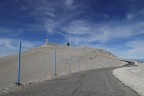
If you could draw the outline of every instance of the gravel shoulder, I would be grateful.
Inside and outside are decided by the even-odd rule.
[[[122,82],[126,85],[131,88],[137,92],[142,96],[144,96],[144,84],[143,86],[144,82],[144,64],[139,64],[136,62],[135,62],[137,66],[129,67],[120,68],[113,70],[113,73],[115,76],[116,77]]]

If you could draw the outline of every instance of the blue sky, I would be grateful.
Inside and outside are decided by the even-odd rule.
[[[46,35],[48,34],[48,38],[51,43],[66,44],[66,42],[70,42],[72,46],[87,46],[95,48],[102,48],[111,52],[122,58],[134,58],[139,59],[144,58],[144,50],[143,52],[144,46],[144,0],[0,0],[0,57],[9,55],[17,52],[18,46],[18,42],[22,40],[23,46],[23,51],[44,44]]]

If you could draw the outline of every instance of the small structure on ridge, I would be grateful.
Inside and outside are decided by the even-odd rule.
[[[45,45],[48,45],[49,44],[48,40],[48,36],[47,35]]]

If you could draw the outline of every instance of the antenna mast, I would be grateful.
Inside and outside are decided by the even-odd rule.
[[[46,39],[45,45],[48,45],[49,44],[48,39],[48,34],[47,32]]]

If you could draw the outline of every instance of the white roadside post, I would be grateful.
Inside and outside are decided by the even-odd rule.
[[[81,71],[80,66],[80,61],[79,57],[77,58],[79,71]]]
[[[93,59],[91,65],[92,63],[92,71],[93,69]]]
[[[18,57],[18,61],[17,74],[17,80],[16,84],[19,85],[20,85],[20,66],[21,60],[20,62],[21,58],[21,42],[20,40],[19,44]]]
[[[71,73],[71,56],[69,56],[68,59],[69,63],[68,61],[68,70],[69,68],[68,73]]]
[[[54,50],[54,76],[57,76],[56,71],[56,50]]]
[[[86,70],[88,70],[88,67],[86,62]]]

